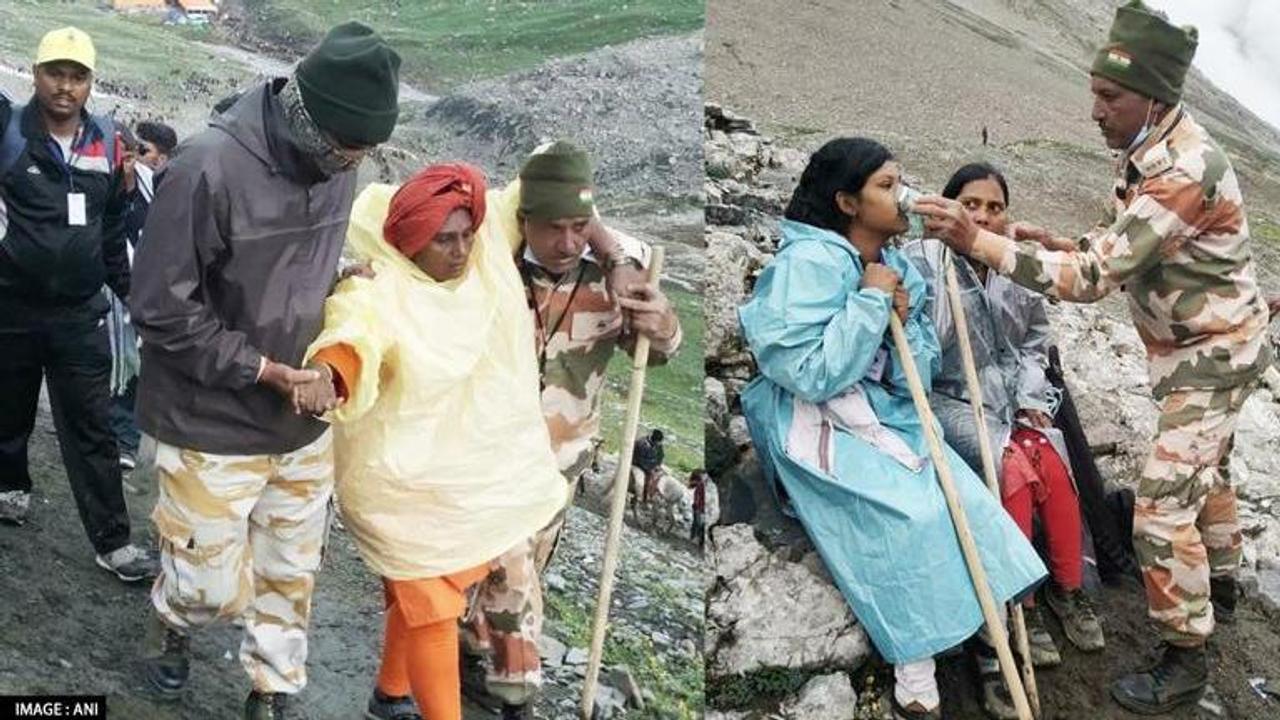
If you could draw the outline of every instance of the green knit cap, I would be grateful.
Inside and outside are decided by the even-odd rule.
[[[295,72],[305,108],[316,124],[347,145],[374,145],[384,142],[390,137],[398,117],[398,73],[401,58],[374,30],[353,20],[333,28],[319,45],[302,60]]]
[[[557,141],[538,147],[526,160],[519,173],[521,188],[519,209],[528,217],[543,220],[589,216],[594,213],[594,205],[591,163],[586,153],[568,141]]]
[[[1176,104],[1181,97],[1185,78],[1198,44],[1198,31],[1193,26],[1175,27],[1161,14],[1145,6],[1141,0],[1134,0],[1118,9],[1106,44],[1098,51],[1091,70],[1092,74],[1109,79],[1133,91],[1167,104]]]

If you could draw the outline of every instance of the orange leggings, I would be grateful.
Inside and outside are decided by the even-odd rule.
[[[421,580],[399,581],[384,579],[387,607],[383,655],[376,686],[385,696],[400,697],[412,694],[425,720],[462,720],[460,682],[458,621],[465,610],[465,589],[489,574],[487,564],[444,577]]]

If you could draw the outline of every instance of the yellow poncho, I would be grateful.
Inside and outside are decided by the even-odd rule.
[[[395,186],[372,184],[355,201],[348,233],[348,253],[372,261],[376,279],[350,278],[342,282],[326,302],[324,329],[308,351],[308,359],[322,347],[343,343],[356,350],[362,369],[346,403],[332,413],[336,430],[337,495],[346,522],[365,561],[380,575],[397,580],[436,577],[487,562],[544,527],[567,502],[567,484],[559,473],[541,411],[533,332],[510,238],[497,218],[514,217],[515,192],[489,191],[487,212],[462,278],[437,283],[382,239],[382,227]]]

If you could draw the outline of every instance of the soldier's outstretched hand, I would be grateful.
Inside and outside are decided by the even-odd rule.
[[[662,341],[671,339],[677,331],[677,321],[674,309],[669,300],[657,286],[644,283],[634,283],[626,287],[626,293],[619,296],[618,300],[631,331],[644,335],[655,341]]]
[[[1006,230],[1006,236],[1017,241],[1035,241],[1045,248],[1054,251],[1071,251],[1076,249],[1076,243],[1070,239],[1056,237],[1046,229],[1026,222],[1019,221],[1009,224]]]

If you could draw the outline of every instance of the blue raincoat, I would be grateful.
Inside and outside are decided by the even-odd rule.
[[[839,588],[883,657],[894,664],[921,660],[965,641],[983,624],[980,609],[888,328],[893,299],[877,289],[858,289],[863,266],[854,248],[838,234],[791,221],[781,222],[783,239],[776,257],[758,278],[752,299],[738,311],[743,333],[762,373],[742,392],[741,401],[763,469],[806,529]],[[947,458],[997,603],[1023,595],[1048,574],[1038,556],[987,488],[954,451],[946,448]],[[885,249],[882,261],[903,276],[911,301],[905,328],[918,370],[927,384],[938,367],[939,347],[931,324],[923,312],[925,289],[923,278],[897,250]]]

